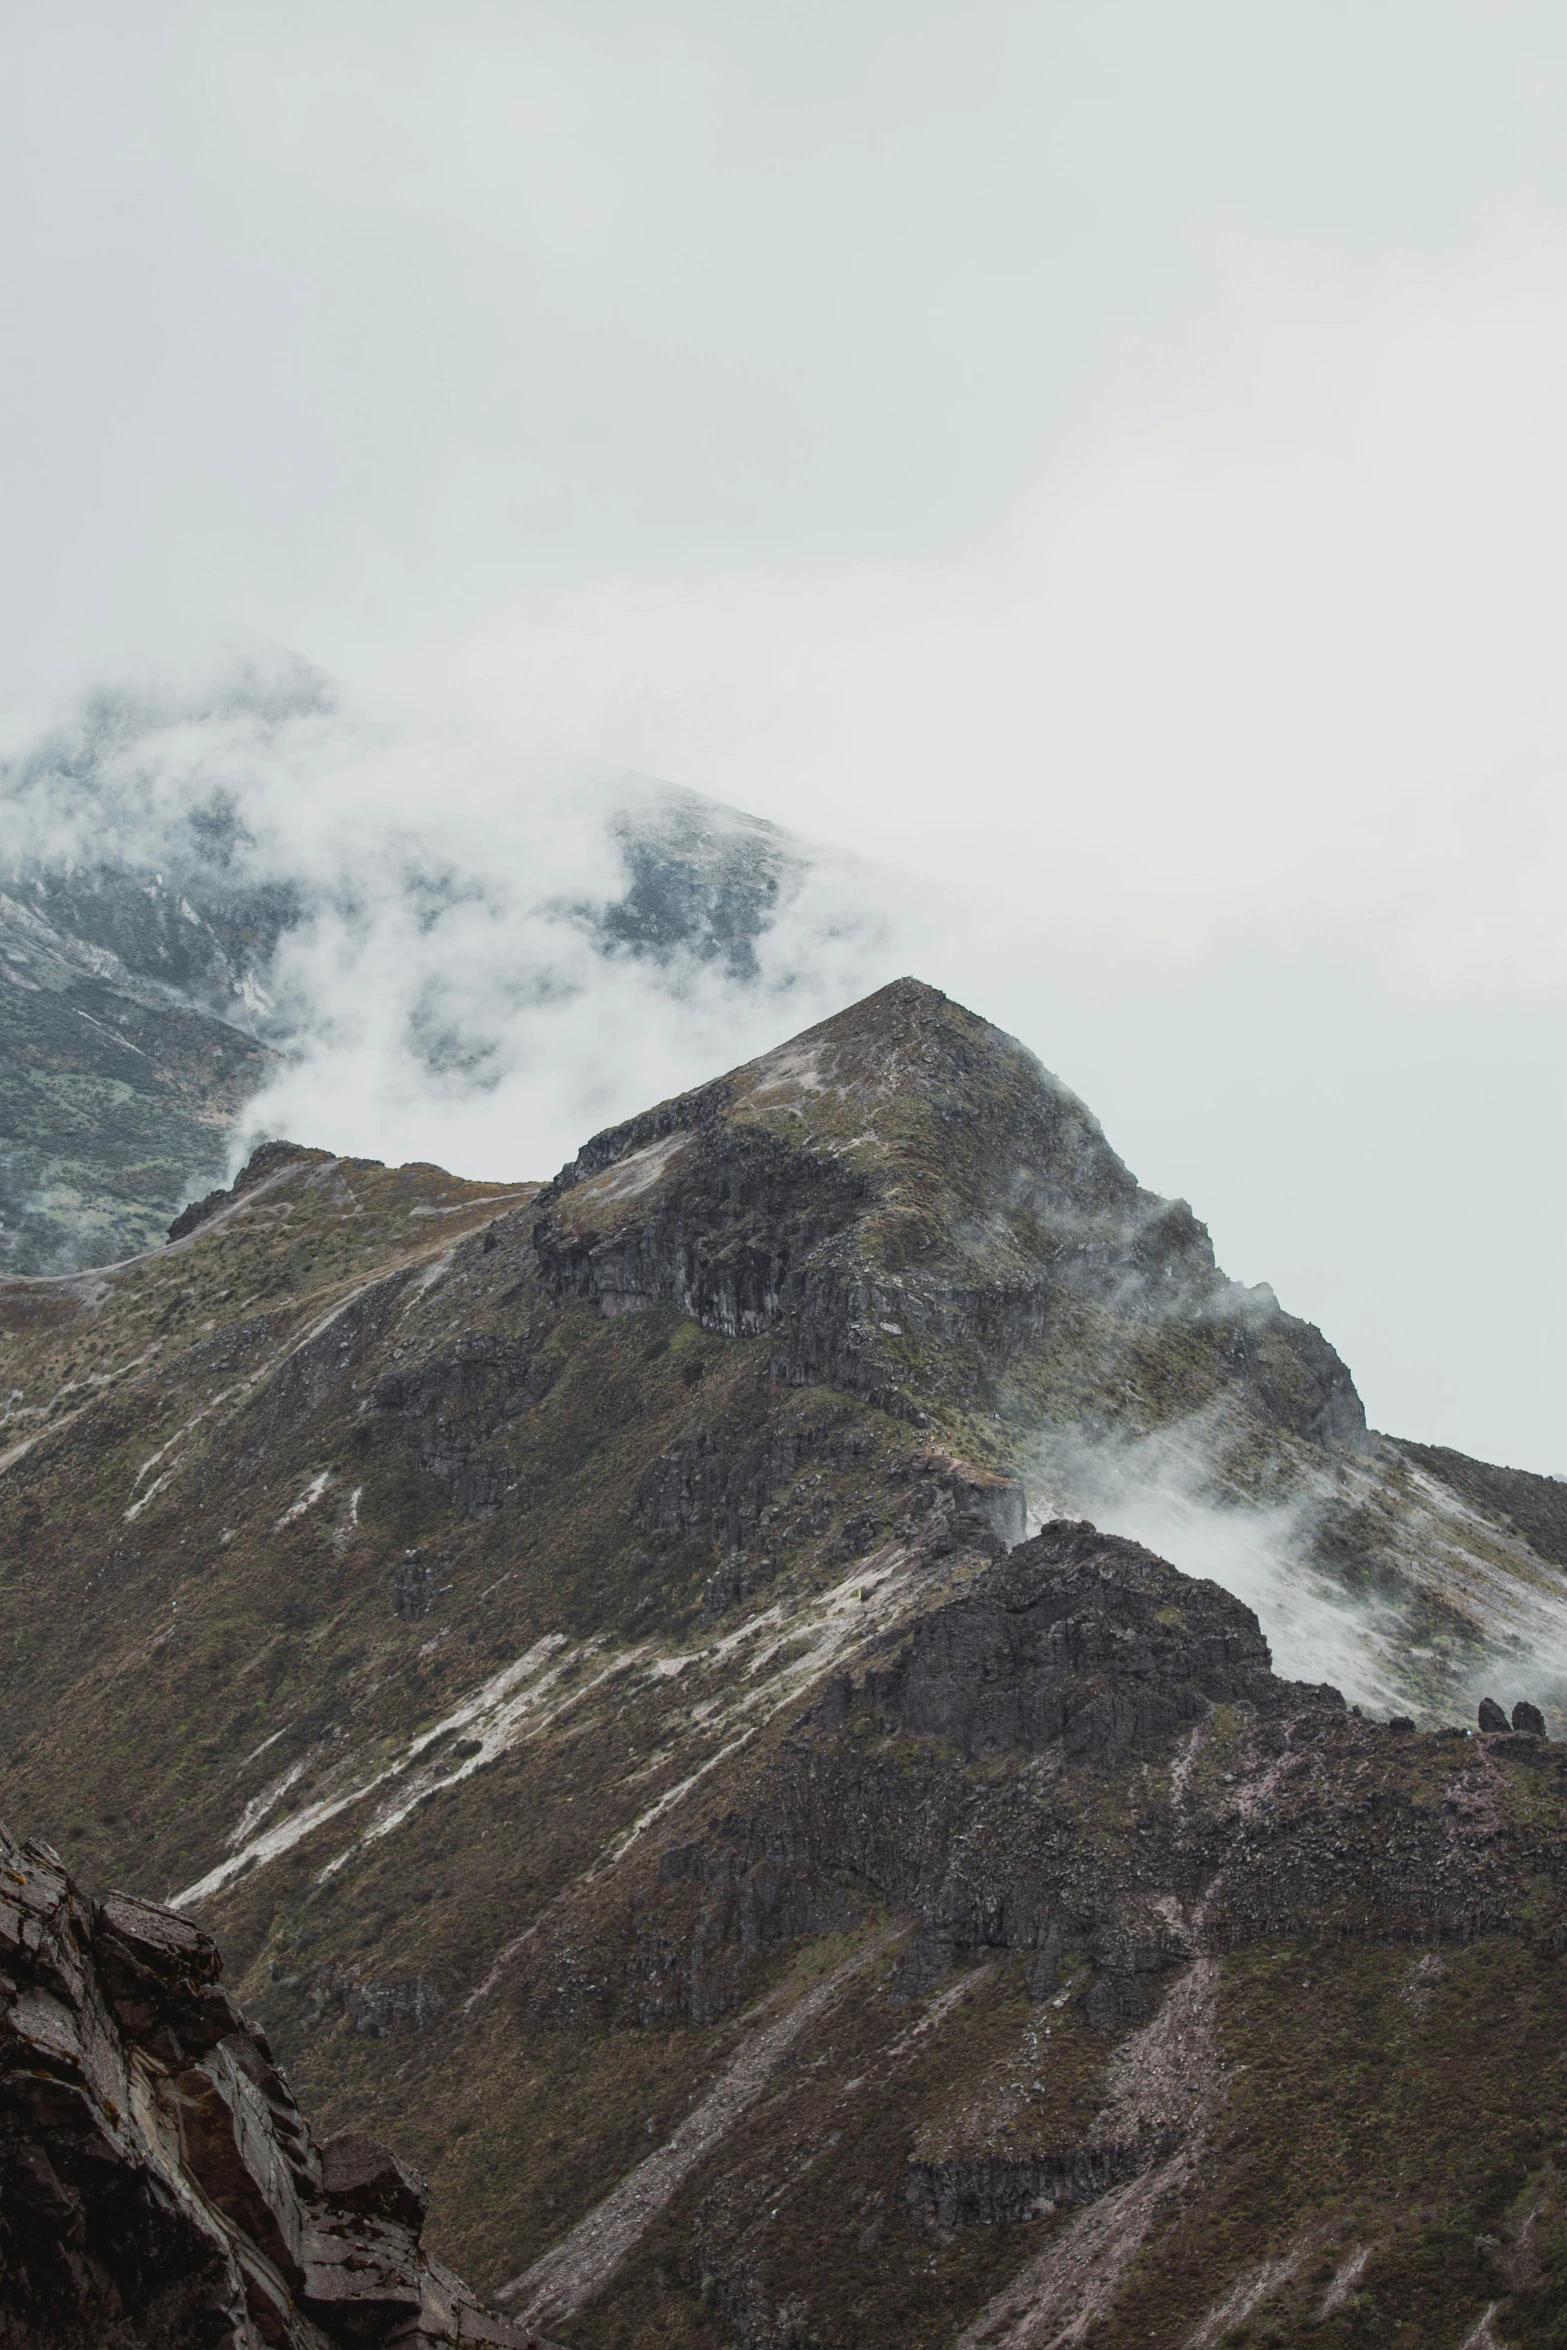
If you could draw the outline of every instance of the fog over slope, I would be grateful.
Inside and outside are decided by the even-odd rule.
[[[668,783],[546,769],[469,731],[376,724],[303,659],[250,643],[203,680],[95,692],[10,760],[2,778],[9,852],[1,894],[0,1248],[6,1272],[60,1273],[156,1247],[175,1209],[233,1174],[257,1138],[280,1135],[394,1163],[419,1159],[506,1181],[549,1174],[591,1131],[703,1080],[950,944],[971,912],[905,880]],[[1409,1702],[1409,1627],[1359,1570],[1324,1572],[1324,1534],[1345,1519],[1344,1482],[1235,1483],[1230,1430],[1199,1419],[1142,1439],[1055,1432],[1022,1464],[1038,1514],[1081,1513],[1220,1580],[1255,1606],[1282,1665],[1384,1713]],[[1550,1696],[1567,1683],[1567,1628],[1550,1568],[1539,1586],[1509,1583],[1494,1620],[1495,1661]],[[1421,1577],[1472,1611],[1471,1567],[1437,1565],[1443,1532]]]
[[[7,1061],[27,1074],[5,1102],[0,1237],[6,1270],[56,1272],[154,1244],[175,1207],[239,1164],[255,1136],[290,1132],[391,1160],[425,1157],[505,1175],[550,1169],[607,1117],[679,1087],[723,1057],[835,1004],[878,975],[892,932],[868,869],[696,794],[646,779],[541,773],[471,737],[382,728],[342,705],[329,680],[304,662],[260,649],[198,687],[101,691],[7,762],[2,781],[8,849],[0,913]],[[219,1084],[195,1051],[218,1040],[237,1062]]]
[[[464,729],[377,724],[307,661],[251,641],[203,679],[96,691],[18,751],[0,773],[8,851],[0,898],[0,1271],[56,1274],[155,1247],[176,1208],[232,1175],[258,1137],[280,1135],[390,1162],[421,1160],[507,1181],[549,1174],[595,1129],[681,1090],[839,1007],[899,969],[925,970],[975,926],[971,907],[667,782],[563,771]],[[1256,1608],[1284,1671],[1335,1682],[1371,1710],[1407,1703],[1407,1625],[1368,1588],[1323,1571],[1322,1529],[1345,1505],[1330,1492],[1233,1490],[1223,1430],[1195,1423],[1140,1441],[1054,1437],[1023,1465],[1037,1514],[1082,1513],[1224,1583]],[[1524,1576],[1494,1620],[1496,1670],[1551,1695],[1567,1684],[1567,1624],[1549,1574],[1538,1589]]]

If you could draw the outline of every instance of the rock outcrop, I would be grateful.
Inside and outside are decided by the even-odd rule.
[[[1128,1752],[1155,1752],[1177,1728],[1206,1716],[1214,1702],[1244,1700],[1272,1705],[1275,1689],[1267,1644],[1252,1612],[1218,1585],[1188,1578],[1134,1542],[1104,1535],[1090,1524],[1061,1521],[1048,1526],[977,1580],[965,1596],[919,1620],[895,1668],[868,1674],[862,1690],[843,1696],[845,1712],[857,1697],[892,1730],[950,1742],[969,1760],[1010,1749],[1039,1753],[1059,1743],[1068,1760],[1113,1760]]]
[[[471,2343],[526,2350],[527,2330],[486,2311],[419,2242],[428,2191],[388,2149],[351,2135],[317,2147],[267,2043],[221,1987],[217,1945],[182,1916],[125,1894],[85,1897],[47,1844],[19,1845],[0,1827],[0,2344],[12,2350],[327,2350],[331,2344],[392,2345],[407,2350]]]
[[[840,1674],[795,1726],[745,1807],[714,1823],[708,1840],[666,1856],[665,1879],[704,1887],[687,1948],[668,1972],[700,1988],[688,2012],[720,2012],[718,1950],[806,1929],[770,1921],[808,1915],[829,1932],[873,1898],[913,1914],[918,1929],[899,1967],[899,1996],[923,1997],[957,1960],[1018,1955],[1034,1997],[1049,1997],[1076,1965],[1089,2021],[1110,2028],[1146,2015],[1160,1980],[1192,1959],[1194,1915],[1210,1947],[1325,1927],[1352,1939],[1462,1940],[1511,1927],[1531,1871],[1554,1884],[1567,1856],[1561,1821],[1553,1810],[1499,1856],[1488,1802],[1490,1750],[1411,1738],[1409,1722],[1375,1724],[1350,1713],[1337,1689],[1278,1678],[1253,1611],[1216,1584],[1188,1577],[1136,1544],[1063,1520],[980,1572],[961,1595],[928,1611],[858,1674]],[[1222,1713],[1234,1758],[1230,1774],[1198,1792],[1172,1764],[1179,1747],[1199,1754]],[[1537,1709],[1520,1704],[1505,1752],[1529,1752]],[[1439,1806],[1425,1780],[1434,1767],[1453,1774]],[[1481,1726],[1506,1731],[1506,1717],[1488,1700]],[[730,1969],[726,1997],[739,1996],[744,1980]],[[1106,1828],[1111,1785],[1119,1824]]]
[[[1319,1445],[1356,1447],[1365,1441],[1365,1417],[1348,1370],[1317,1329],[1282,1312],[1270,1290],[1243,1290],[1218,1271],[1207,1231],[1184,1202],[1163,1200],[1139,1187],[1083,1104],[1020,1045],[921,982],[906,977],[760,1060],[594,1137],[533,1203],[531,1239],[544,1280],[557,1296],[592,1300],[608,1315],[666,1302],[725,1335],[770,1334],[776,1378],[791,1385],[827,1384],[918,1423],[938,1400],[998,1403],[1018,1358],[1047,1345],[1061,1319],[1086,1311],[1143,1333],[1177,1316],[1203,1324],[1212,1340],[1211,1380],[1259,1420]]]
[[[227,1209],[283,1166],[298,1161],[321,1163],[330,1155],[322,1151],[304,1148],[281,1138],[259,1143],[229,1188],[217,1188],[184,1207],[169,1225],[167,1235],[169,1243],[183,1239]]]

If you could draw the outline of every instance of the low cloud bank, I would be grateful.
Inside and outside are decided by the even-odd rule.
[[[388,1160],[429,1158],[490,1175],[549,1175],[597,1127],[761,1050],[891,975],[893,926],[856,863],[667,785],[542,765],[473,730],[427,724],[380,725],[345,704],[320,672],[270,648],[247,648],[204,678],[96,694],[11,761],[0,777],[11,850],[0,886],[71,894],[71,916],[127,950],[126,894],[162,891],[191,929],[143,954],[148,969],[177,968],[182,989],[275,1047],[281,1064],[233,1139],[236,1162],[257,1135],[278,1133]]]
[[[1281,1677],[1332,1684],[1367,1714],[1473,1724],[1480,1697],[1493,1695],[1508,1708],[1520,1696],[1544,1706],[1557,1734],[1567,1732],[1567,1577],[1512,1549],[1505,1534],[1429,1481],[1399,1482],[1384,1512],[1377,1507],[1392,1466],[1375,1453],[1354,1464],[1301,1462],[1272,1483],[1292,1487],[1282,1501],[1250,1499],[1227,1471],[1224,1427],[1201,1416],[1153,1434],[1128,1439],[1078,1431],[1041,1440],[1027,1476],[1032,1523],[1060,1515],[1085,1515],[1105,1530],[1137,1540],[1190,1575],[1212,1579],[1255,1610]],[[1374,1513],[1381,1527],[1374,1572],[1350,1579],[1329,1535],[1346,1514]]]
[[[1275,1670],[1285,1678],[1331,1683],[1365,1711],[1384,1715],[1406,1709],[1398,1661],[1399,1629],[1394,1612],[1355,1600],[1312,1560],[1312,1497],[1258,1507],[1237,1495],[1222,1499],[1222,1476],[1199,1425],[1123,1442],[1078,1434],[1040,1447],[1029,1478],[1031,1512],[1037,1518],[1081,1513],[1109,1532],[1132,1538],[1191,1575],[1213,1580],[1254,1609],[1272,1651]]]

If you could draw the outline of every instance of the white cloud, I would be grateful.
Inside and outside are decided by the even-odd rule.
[[[0,696],[27,714],[133,635],[163,657],[187,610],[223,612],[320,660],[378,722],[376,747],[313,748],[287,804],[291,854],[333,870],[354,841],[384,878],[383,803],[508,875],[539,857],[521,809],[552,804],[545,866],[574,861],[564,784],[625,767],[676,778],[911,873],[895,957],[1015,1027],[1093,1103],[1141,1176],[1210,1214],[1223,1261],[1329,1328],[1382,1422],[1563,1468],[1561,1326],[1563,702],[1567,28],[1545,0],[1257,7],[848,1],[767,13],[711,5],[412,4],[59,0],[0,27],[11,113],[0,149],[0,301],[18,363],[0,386]],[[314,945],[335,1008],[313,1095],[297,1070],[289,1116],[365,1150],[541,1163],[525,1145],[771,1040],[817,1007],[756,995],[767,1038],[719,1003],[654,1040],[623,974],[610,1027],[553,1064],[497,999],[503,1074],[463,1109],[384,1057],[419,967],[473,1011],[496,952],[525,963],[521,882],[414,947],[383,912],[355,947]]]
[[[963,561],[779,581],[729,576],[676,589],[617,586],[567,599],[545,614],[495,615],[454,664],[456,690],[614,760],[692,776],[724,795],[942,876],[1013,897],[1047,882],[1092,930],[1188,953],[1249,924],[1365,945],[1402,985],[1526,990],[1567,980],[1559,895],[1567,870],[1567,681],[1556,653],[1567,625],[1567,248],[1490,261],[1353,301],[1305,288],[1235,322],[1243,341],[1216,381],[1172,390],[1171,413],[1126,420],[1044,482],[1004,531]]]

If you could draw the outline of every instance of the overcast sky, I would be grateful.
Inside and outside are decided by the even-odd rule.
[[[1567,1472],[1567,1287],[1561,1231],[1567,848],[1567,17],[1547,5],[1082,1],[1068,5],[420,0],[5,4],[0,83],[1,687],[17,725],[135,643],[151,654],[214,613],[301,649],[376,711],[478,726],[520,756],[659,773],[967,893],[990,912],[933,932],[916,968],[1017,1030],[1091,1102],[1142,1179],[1193,1199],[1229,1268],[1320,1322],[1350,1360],[1379,1425]]]

